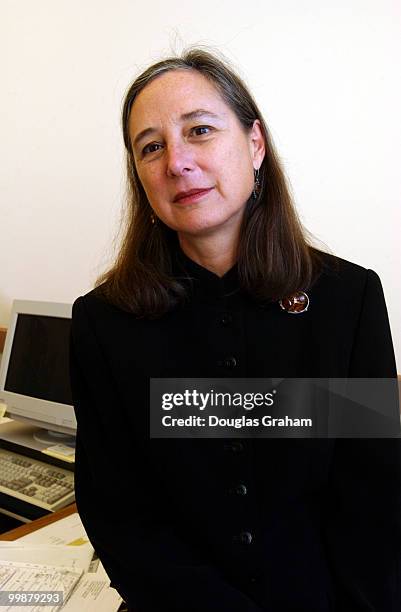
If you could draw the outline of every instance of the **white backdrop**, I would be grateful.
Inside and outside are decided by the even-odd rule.
[[[122,99],[129,82],[150,63],[189,44],[199,43],[219,49],[228,57],[251,88],[265,116],[281,156],[304,224],[337,255],[379,272],[384,287],[400,371],[401,367],[400,204],[401,127],[398,114],[401,107],[400,63],[401,51],[401,3],[390,0],[269,0],[245,2],[234,7],[232,0],[204,0],[199,5],[181,0],[142,2],[129,0],[0,0],[1,113],[0,162],[1,247],[0,252],[0,324],[7,325],[13,298],[70,302],[92,288],[94,280],[110,261],[124,194],[123,151],[119,122]]]

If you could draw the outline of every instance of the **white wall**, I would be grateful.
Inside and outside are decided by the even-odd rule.
[[[119,123],[122,98],[129,83],[138,72],[170,50],[194,43],[213,45],[228,56],[249,84],[265,116],[283,160],[305,225],[338,255],[379,272],[384,287],[400,371],[401,367],[400,210],[400,169],[401,143],[400,110],[401,4],[390,0],[265,0],[233,4],[232,0],[205,0],[197,4],[181,0],[142,2],[127,0],[0,0],[1,107],[0,170],[0,324],[7,325],[13,298],[70,301],[91,289],[94,280],[110,260],[123,196],[123,151]]]

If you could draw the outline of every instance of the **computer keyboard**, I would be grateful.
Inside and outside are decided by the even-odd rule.
[[[75,501],[74,490],[74,476],[72,472],[26,456],[1,448],[0,453],[0,492],[37,506],[52,512],[57,510]]]

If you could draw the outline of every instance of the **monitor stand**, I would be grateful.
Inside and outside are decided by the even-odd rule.
[[[2,424],[0,424],[0,445],[1,447],[1,439],[21,447],[21,453],[23,446],[33,450],[41,452],[51,444],[51,445],[63,443],[60,438],[52,438],[52,442],[39,442],[34,435],[38,433],[39,428],[22,422],[12,420]]]
[[[67,434],[51,430],[39,428],[34,431],[33,436],[36,441],[48,445],[52,445],[61,444],[75,448],[75,437]]]

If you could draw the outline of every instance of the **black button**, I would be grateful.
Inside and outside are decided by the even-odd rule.
[[[225,444],[224,446],[224,450],[233,452],[234,454],[238,454],[244,451],[244,447],[243,443],[235,441],[229,444]]]
[[[236,367],[237,365],[237,361],[235,357],[231,356],[223,360],[219,360],[217,363],[218,366],[227,368],[232,369]]]
[[[222,325],[227,326],[231,324],[233,319],[232,315],[229,313],[224,313],[221,317],[220,321]]]
[[[226,367],[231,368],[232,368],[236,367],[237,363],[237,361],[235,357],[229,357],[226,361]]]
[[[236,544],[240,544],[249,545],[252,541],[253,537],[251,533],[247,531],[244,531],[237,535],[233,536],[233,542]]]
[[[239,484],[229,490],[230,494],[234,495],[245,496],[247,493],[247,488],[243,483],[239,483]]]

